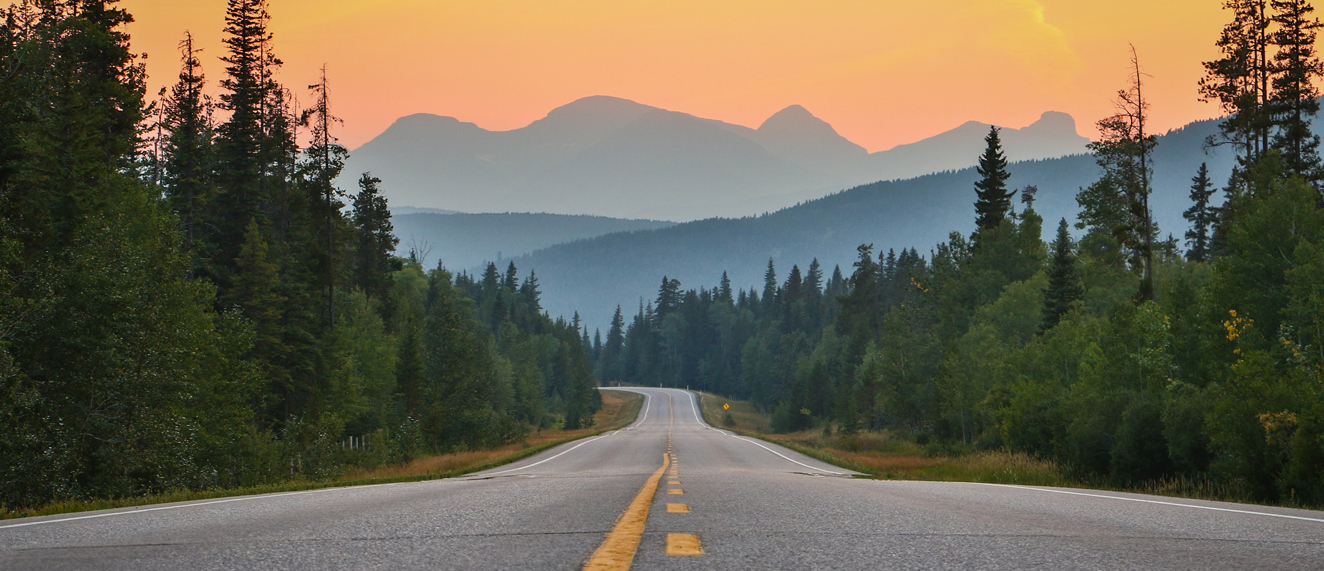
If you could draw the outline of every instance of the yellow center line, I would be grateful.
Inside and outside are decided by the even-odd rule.
[[[628,571],[639,546],[653,499],[656,494],[661,478],[670,466],[670,454],[663,454],[663,465],[651,475],[603,542],[583,567],[584,571]],[[672,406],[670,424],[674,424],[674,406]],[[669,424],[668,437],[670,450],[671,428]]]
[[[690,510],[687,504],[671,503],[667,503],[667,513],[690,513]]]
[[[693,534],[673,534],[667,534],[667,540],[666,553],[669,555],[692,556],[705,554],[702,545],[697,535]]]

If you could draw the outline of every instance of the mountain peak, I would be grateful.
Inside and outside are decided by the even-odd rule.
[[[831,125],[815,116],[801,105],[793,104],[779,111],[768,118],[757,130],[761,132],[787,131],[802,134],[814,133],[820,135],[829,132],[834,136],[839,135]]]
[[[1021,131],[1063,133],[1078,134],[1075,120],[1070,114],[1057,111],[1047,111],[1042,114],[1040,118],[1033,123],[1021,129]]]

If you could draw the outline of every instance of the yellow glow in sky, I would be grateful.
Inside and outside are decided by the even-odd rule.
[[[1136,46],[1149,79],[1153,124],[1161,130],[1217,115],[1217,107],[1197,101],[1196,82],[1202,74],[1201,62],[1217,56],[1213,43],[1227,17],[1216,0],[927,0],[923,1],[857,0],[741,0],[271,0],[276,53],[286,63],[280,79],[303,96],[323,63],[327,64],[335,111],[346,123],[340,139],[353,149],[382,131],[400,116],[420,112],[452,116],[495,131],[522,127],[557,106],[588,95],[613,95],[660,107],[755,127],[772,113],[799,103],[872,152],[927,137],[971,120],[1021,128],[1049,109],[1075,115],[1081,134],[1094,136],[1093,122],[1112,111],[1111,97],[1126,82],[1130,43]],[[225,0],[122,0],[138,21],[130,27],[135,51],[148,52],[152,91],[172,81],[178,69],[177,43],[187,28],[205,48],[204,61],[211,83],[220,79]]]

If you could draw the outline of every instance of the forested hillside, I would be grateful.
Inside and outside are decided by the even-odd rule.
[[[615,305],[636,306],[641,296],[652,296],[662,274],[694,286],[715,287],[724,270],[739,288],[760,284],[769,257],[784,266],[817,258],[829,272],[834,266],[850,267],[858,244],[874,244],[879,250],[915,248],[924,253],[954,230],[973,230],[973,207],[968,199],[969,189],[979,176],[973,168],[900,181],[884,181],[857,187],[763,216],[734,219],[701,220],[657,230],[610,235],[549,248],[517,260],[519,266],[532,268],[545,278],[546,306],[552,314],[569,315],[577,310],[593,327],[604,327]],[[1161,234],[1181,236],[1187,225],[1181,214],[1186,209],[1189,180],[1204,163],[1215,180],[1226,180],[1236,161],[1229,147],[1204,148],[1206,138],[1217,133],[1217,122],[1205,120],[1159,137],[1153,158],[1153,213]],[[1036,209],[1047,219],[1076,219],[1075,193],[1099,177],[1099,168],[1088,155],[1010,164],[1011,184],[1014,188],[1037,187]],[[1051,239],[1053,228],[1046,228],[1045,239]]]
[[[681,281],[652,272],[656,296],[643,306],[618,308],[602,342],[595,343],[597,369],[603,381],[687,386],[752,400],[771,412],[772,427],[779,432],[811,430],[848,435],[881,430],[925,445],[932,453],[960,454],[979,449],[1007,449],[1053,460],[1083,481],[1116,486],[1148,485],[1173,491],[1299,505],[1324,506],[1324,195],[1318,137],[1311,132],[1321,66],[1308,47],[1316,42],[1304,2],[1275,2],[1269,11],[1236,10],[1202,89],[1229,114],[1212,135],[1237,153],[1233,172],[1215,180],[1208,169],[1192,168],[1183,190],[1185,228],[1154,224],[1158,193],[1178,193],[1156,175],[1165,141],[1146,132],[1148,109],[1139,65],[1118,98],[1118,115],[1099,121],[1102,140],[1092,145],[1094,176],[1073,195],[1077,208],[1068,214],[1016,188],[1032,177],[1008,167],[996,131],[990,133],[976,174],[960,194],[974,208],[949,236],[928,251],[857,244],[854,262],[839,273],[813,259],[812,245],[772,262],[758,249],[736,250],[765,269],[763,287],[745,291],[724,278],[716,287],[684,289]],[[922,224],[944,223],[915,209],[923,199],[892,196],[886,202]],[[1273,30],[1270,58],[1245,59],[1254,30]],[[680,261],[700,243],[730,250],[732,243],[712,231],[671,254]],[[799,208],[806,213],[865,194],[860,189]],[[713,221],[655,233],[708,230],[732,222]],[[671,268],[666,258],[645,261],[659,268]],[[775,216],[743,223],[769,225]],[[1067,215],[1079,220],[1074,237]]]
[[[575,325],[546,317],[539,305],[538,280],[510,268],[501,285],[481,284],[419,263],[418,251],[400,258],[382,181],[364,172],[349,191],[335,186],[347,154],[334,137],[333,86],[325,77],[306,92],[283,86],[265,0],[229,0],[220,70],[205,62],[187,34],[182,35],[179,80],[152,102],[145,97],[145,68],[123,29],[133,18],[111,0],[19,1],[4,10],[0,38],[0,435],[0,508],[32,506],[54,501],[136,496],[169,490],[213,489],[334,475],[352,467],[398,461],[424,454],[514,442],[533,427],[590,423],[598,400],[581,336]],[[220,100],[205,96],[209,75],[219,76]]]

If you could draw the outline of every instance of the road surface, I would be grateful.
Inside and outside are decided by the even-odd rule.
[[[0,570],[362,569],[744,569],[1324,569],[1324,512],[1077,490],[971,484],[866,480],[777,446],[709,427],[700,419],[693,394],[679,390],[635,389],[648,397],[639,419],[628,428],[561,446],[514,464],[456,479],[251,496],[0,522]]]

